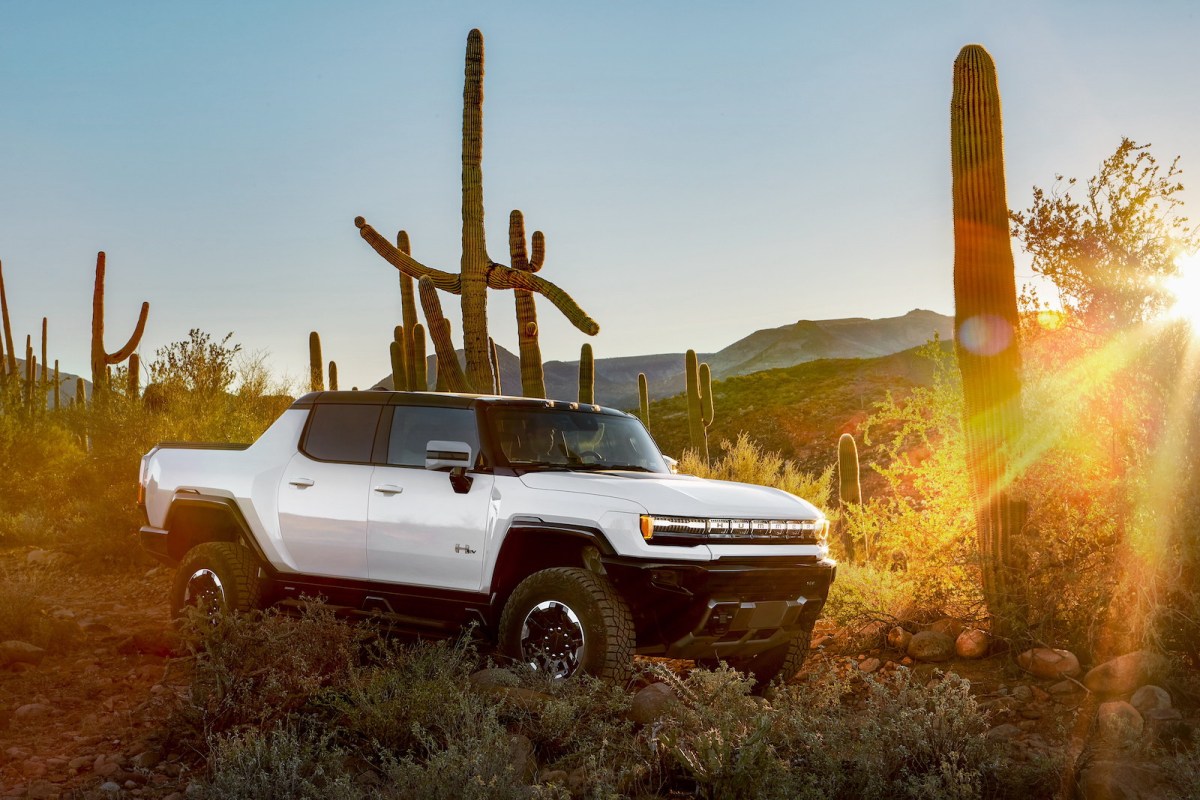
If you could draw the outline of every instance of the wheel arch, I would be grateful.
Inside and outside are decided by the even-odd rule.
[[[169,556],[178,563],[191,548],[203,543],[222,541],[240,543],[249,548],[264,568],[269,564],[249,525],[235,500],[225,497],[196,494],[177,494],[173,499],[164,522],[164,528],[167,532],[167,551]]]
[[[496,609],[502,607],[514,588],[525,578],[544,569],[556,567],[580,567],[603,572],[599,559],[590,558],[589,551],[605,556],[614,555],[616,551],[599,529],[550,523],[518,521],[514,523],[506,533],[492,573],[491,592]]]

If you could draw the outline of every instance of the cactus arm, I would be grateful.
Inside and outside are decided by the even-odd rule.
[[[492,371],[493,383],[492,391],[496,395],[503,395],[502,388],[499,361],[497,348],[493,338],[489,338],[489,344],[490,362]]]
[[[2,269],[2,264],[0,264],[0,316],[2,316],[3,332],[3,338],[7,344],[0,347],[0,355],[4,355],[7,362],[7,370],[9,374],[16,375],[16,349],[13,337]]]
[[[393,245],[365,221],[363,217],[355,217],[355,224],[358,228],[361,236],[378,254],[402,273],[408,275],[418,281],[424,277],[430,278],[438,289],[457,295],[461,293],[461,283],[459,275],[428,267],[416,260]]]
[[[114,353],[106,354],[105,358],[106,364],[115,365],[130,357],[139,344],[144,332],[149,310],[149,302],[143,302],[139,315],[139,319],[131,336],[124,346]]]
[[[452,392],[470,392],[470,386],[460,364],[451,338],[449,321],[443,315],[435,284],[431,278],[425,277],[418,280],[418,289],[426,319],[430,326],[430,331],[438,361],[438,379]]]
[[[708,363],[700,363],[699,368],[699,384],[701,400],[701,415],[702,423],[705,428],[709,427],[715,418],[715,412],[712,392],[711,371]]]
[[[490,288],[501,290],[514,289],[523,289],[540,294],[556,306],[573,325],[585,334],[594,335],[599,332],[599,324],[579,307],[575,300],[561,288],[536,274],[514,270],[501,264],[493,263],[487,277],[487,283]]]
[[[545,258],[545,239],[542,231],[535,231],[532,237],[532,252],[528,264],[528,270],[531,272],[537,272],[542,268]]]
[[[538,334],[536,303],[532,292],[522,289],[514,289],[522,383],[522,394],[527,397],[544,398],[546,394],[542,359]],[[513,210],[510,215],[510,259],[515,270],[525,271],[532,270],[532,263],[527,259],[523,216],[519,210]],[[535,233],[535,257],[539,255],[536,244],[540,237]],[[540,254],[544,259],[544,243]]]
[[[510,260],[512,268],[523,271],[529,271],[531,267],[527,254],[525,240],[525,233],[523,215],[520,210],[513,210],[510,214],[509,239]]]

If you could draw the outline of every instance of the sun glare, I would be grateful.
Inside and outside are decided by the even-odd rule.
[[[1177,274],[1167,281],[1166,288],[1172,299],[1170,311],[1171,316],[1187,321],[1194,330],[1200,330],[1200,253],[1176,258]]]

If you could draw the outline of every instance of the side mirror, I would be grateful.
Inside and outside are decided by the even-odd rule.
[[[678,474],[678,460],[664,454],[663,453],[663,458],[667,465],[671,474]]]
[[[427,442],[425,468],[429,470],[454,469],[458,468],[469,469],[474,465],[473,454],[471,446],[464,442],[444,441],[435,440]]]
[[[474,465],[474,455],[470,446],[464,442],[434,440],[427,442],[425,468],[430,470],[450,469],[450,481],[456,493],[463,494],[469,492],[473,479],[465,473]]]

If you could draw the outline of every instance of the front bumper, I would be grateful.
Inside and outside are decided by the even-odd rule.
[[[823,607],[836,572],[836,564],[829,560],[785,558],[723,559],[712,562],[647,562],[633,559],[613,558],[603,560],[607,572],[633,610],[637,632],[637,653],[687,659],[745,657],[769,650],[812,628]]]

